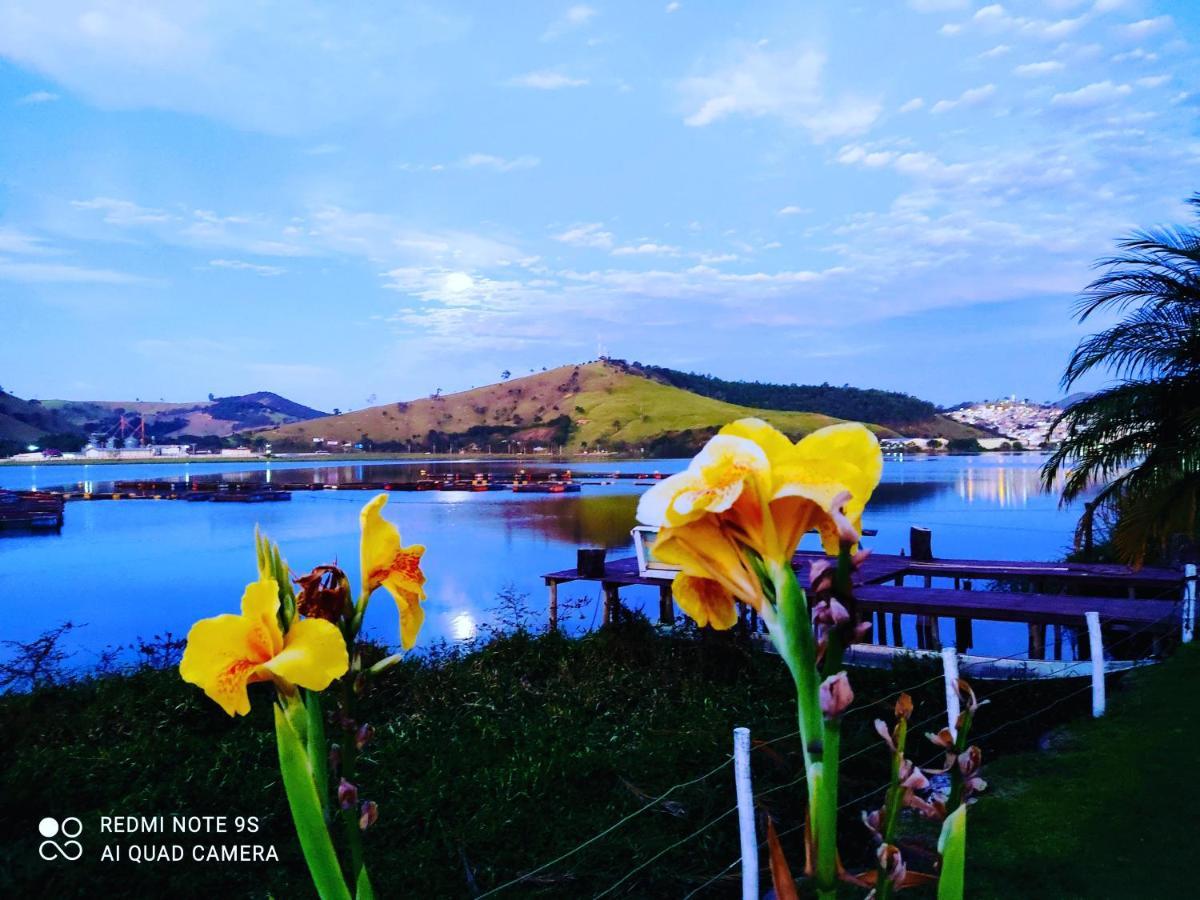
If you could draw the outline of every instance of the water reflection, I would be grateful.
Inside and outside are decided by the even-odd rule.
[[[537,532],[557,542],[577,546],[603,547],[609,549],[632,547],[630,532],[635,523],[639,494],[616,494],[596,495],[578,494],[566,496],[532,497],[521,503],[505,503],[501,508],[501,514],[508,523]]]
[[[0,538],[0,615],[5,615],[5,639],[28,640],[65,620],[89,623],[78,635],[81,665],[106,646],[169,630],[182,635],[196,618],[235,609],[245,583],[255,575],[251,540],[256,524],[284,547],[289,561],[299,572],[336,559],[353,570],[358,553],[358,511],[370,493],[349,490],[296,492],[292,503],[252,505],[138,501],[69,503],[62,535],[10,535]],[[617,557],[627,554],[642,486],[628,480],[584,486],[581,493],[553,495],[427,491],[393,493],[388,510],[407,540],[426,544],[429,599],[424,646],[438,639],[467,640],[491,620],[497,593],[510,585],[538,610],[546,597],[541,574],[574,566],[577,546],[606,547]],[[944,557],[1043,560],[1059,558],[1071,540],[1076,514],[1039,488],[1040,455],[989,454],[982,456],[889,458],[864,523],[879,533],[866,544],[880,552],[897,553],[908,546],[909,527],[917,523],[934,529],[934,553]],[[0,467],[0,487],[83,483],[97,493],[114,480],[190,479],[345,485],[355,482],[404,481],[453,473],[469,477],[475,472],[566,471],[563,462],[418,461],[380,464],[247,463]],[[571,463],[576,479],[596,482],[612,472],[679,471],[685,460]],[[379,602],[368,611],[368,625],[381,639],[396,643],[395,605]],[[597,595],[596,585],[580,583],[564,590],[559,600]],[[112,571],[121,572],[119,602],[96,586],[110,583]],[[655,589],[628,594],[630,605],[656,604]],[[988,649],[989,633],[977,628],[976,645]],[[17,602],[38,595],[40,602],[15,612]],[[594,607],[582,611],[587,626]],[[804,546],[817,549],[811,535]]]

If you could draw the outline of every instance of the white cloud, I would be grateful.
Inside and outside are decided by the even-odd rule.
[[[569,76],[563,73],[551,70],[538,70],[514,77],[509,80],[508,85],[544,90],[555,90],[559,89],[585,86],[589,83],[587,79]]]
[[[1158,87],[1171,81],[1171,76],[1164,74],[1143,77],[1137,79],[1136,84],[1141,87],[1148,88]]]
[[[979,58],[987,59],[998,58],[1011,52],[1011,46],[1004,44],[999,44],[986,51],[979,54]]]
[[[10,0],[0,5],[0,57],[46,76],[91,104],[110,109],[164,109],[215,118],[249,130],[288,135],[306,134],[385,109],[392,119],[418,108],[434,87],[426,75],[431,62],[445,55],[444,43],[467,32],[468,19],[433,5],[397,4],[356,8],[354,16],[302,0],[270,0],[249,4],[235,0],[213,0],[203,3],[130,3],[77,0]]]
[[[85,201],[72,201],[71,205],[77,209],[102,211],[104,223],[122,226],[147,225],[169,222],[175,217],[165,211],[141,206],[131,201],[105,197],[98,197]]]
[[[1135,49],[1117,54],[1112,57],[1113,62],[1139,61],[1148,62],[1152,62],[1157,61],[1158,57],[1157,53],[1147,51],[1140,46]]]
[[[151,280],[136,275],[110,270],[61,264],[14,261],[0,258],[0,280],[34,283],[83,283],[117,285],[127,285],[150,284]]]
[[[646,255],[664,255],[673,256],[679,254],[679,247],[648,242],[618,247],[612,250],[612,255],[617,256]]]
[[[672,2],[668,3],[665,8],[665,13],[672,13],[676,12],[681,9],[682,5],[678,0],[672,0]]]
[[[607,249],[612,247],[614,240],[612,234],[605,230],[603,223],[584,223],[572,226],[563,232],[553,236],[555,240],[574,246]]]
[[[915,111],[924,107],[925,103],[924,99],[920,97],[914,97],[900,106],[898,110],[899,113],[906,113]]]
[[[214,259],[209,262],[210,267],[250,272],[260,276],[267,277],[279,276],[285,273],[286,269],[276,266],[255,264],[240,260],[224,259]]]
[[[58,94],[43,90],[32,92],[21,97],[16,102],[17,105],[28,105],[41,104],[56,101],[60,98]]]
[[[826,59],[823,53],[813,50],[771,52],[760,46],[742,47],[732,60],[707,74],[684,79],[680,87],[689,112],[684,121],[688,126],[703,127],[733,115],[756,117],[770,116],[807,129],[814,140],[864,132],[875,122],[882,108],[877,100],[847,95],[832,100],[824,95],[822,74]]]
[[[499,172],[507,172],[534,168],[540,164],[540,159],[534,156],[524,155],[509,159],[489,154],[479,153],[474,153],[467,156],[462,160],[461,165],[467,168],[484,168]]]
[[[860,164],[869,168],[878,168],[886,166],[899,156],[893,151],[874,151],[855,145],[848,145],[840,150],[836,158],[838,162],[845,164]]]
[[[1088,109],[1112,103],[1128,95],[1132,90],[1129,85],[1119,84],[1119,85],[1107,80],[1102,82],[1093,83],[1074,91],[1055,94],[1051,99],[1051,104],[1058,107],[1072,109]]]
[[[1013,70],[1014,74],[1024,77],[1038,77],[1048,75],[1062,70],[1064,66],[1063,62],[1051,60],[1017,65]]]
[[[795,205],[787,205],[777,210],[777,215],[782,216],[791,216],[803,214],[811,211],[811,210]]]
[[[1138,40],[1164,32],[1171,28],[1174,22],[1170,15],[1162,15],[1157,17],[1144,19],[1116,27],[1117,32],[1125,38]]]
[[[995,93],[995,87],[992,83],[982,86],[965,90],[957,99],[949,100],[941,100],[934,104],[930,111],[934,114],[941,114],[959,107],[969,108],[978,106],[989,101]]]
[[[38,255],[56,252],[46,245],[42,238],[8,227],[0,227],[0,254],[27,255]]]
[[[999,3],[994,3],[979,8],[968,21],[960,24],[948,24],[941,30],[946,34],[956,34],[968,28],[991,32],[1010,31],[1026,37],[1045,40],[1060,40],[1083,28],[1091,19],[1093,11],[1089,10],[1076,17],[1056,20],[1036,19],[1012,14],[1005,6]]]
[[[597,14],[597,10],[589,6],[580,4],[570,7],[557,19],[548,26],[542,37],[542,41],[552,41],[570,32],[588,25]]]

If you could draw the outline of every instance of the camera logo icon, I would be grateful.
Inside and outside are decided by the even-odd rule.
[[[75,817],[66,817],[60,821],[52,817],[45,817],[38,823],[38,831],[45,840],[40,843],[38,851],[43,860],[49,861],[61,858],[70,861],[75,861],[81,858],[83,851],[82,845],[77,839],[83,831],[82,821]],[[65,839],[60,842],[53,839],[60,836]]]

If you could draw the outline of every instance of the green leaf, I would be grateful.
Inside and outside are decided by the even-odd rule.
[[[945,819],[938,843],[938,849],[942,856],[942,865],[938,883],[937,900],[960,900],[964,895],[967,826],[967,805],[961,805]]]
[[[299,841],[315,887],[321,900],[351,900],[326,824],[305,745],[283,709],[278,704],[274,708],[276,733],[282,779]]]
[[[307,724],[306,747],[314,784],[320,799],[323,817],[328,823],[329,819],[328,752],[324,728],[324,721],[320,693],[312,691],[304,691],[304,695]]]
[[[362,866],[359,871],[357,881],[356,896],[356,900],[375,900],[375,896],[365,866]]]

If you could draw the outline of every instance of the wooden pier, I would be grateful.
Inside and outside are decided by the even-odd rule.
[[[1119,565],[955,559],[917,559],[905,555],[871,554],[857,573],[855,593],[863,619],[873,621],[872,643],[884,647],[904,647],[903,620],[906,615],[915,618],[918,651],[941,649],[939,619],[953,619],[956,647],[963,653],[973,645],[973,621],[1021,622],[1029,625],[1028,658],[1047,659],[1047,627],[1053,628],[1052,658],[1062,659],[1064,629],[1083,629],[1086,612],[1095,611],[1110,631],[1147,633],[1147,640],[1156,642],[1181,630],[1180,601],[1185,581],[1183,571],[1163,568],[1132,569]],[[604,599],[603,622],[608,623],[621,614],[620,590],[629,586],[655,586],[659,593],[659,622],[673,623],[675,613],[669,579],[641,576],[636,557],[606,561],[602,572],[582,574],[578,568],[546,573],[551,625],[557,627],[558,586],[574,582],[600,583]],[[807,584],[810,563],[826,557],[819,553],[800,552],[792,560],[802,584]],[[974,590],[977,582],[999,582],[1005,590]],[[741,616],[752,630],[758,630],[753,614]],[[935,586],[934,578],[944,580],[944,586]]]

